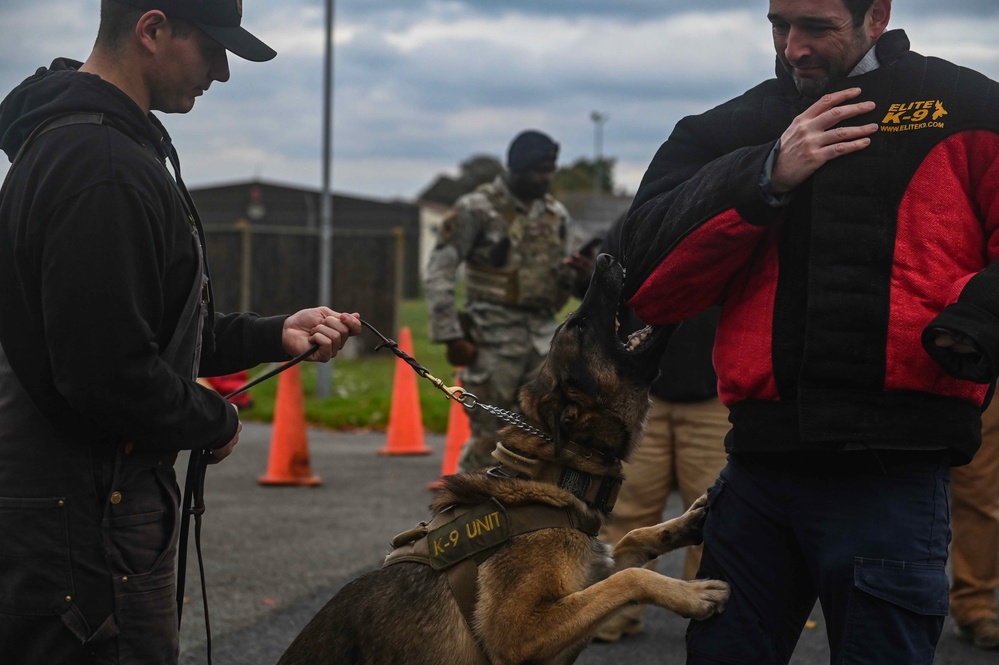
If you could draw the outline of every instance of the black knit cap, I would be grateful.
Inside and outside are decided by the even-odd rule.
[[[535,130],[526,130],[517,135],[511,143],[508,150],[507,163],[508,170],[512,172],[525,171],[540,163],[548,161],[554,162],[557,158],[559,150],[559,145],[547,135]]]
[[[240,26],[242,15],[242,0],[115,0],[118,2],[144,11],[157,10],[162,11],[166,16],[190,20],[227,50],[247,60],[258,62],[266,61],[275,57],[275,51]]]

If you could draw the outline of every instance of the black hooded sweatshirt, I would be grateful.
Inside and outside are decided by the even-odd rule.
[[[104,114],[102,124],[72,124],[37,135],[12,167],[0,191],[0,343],[14,373],[34,403],[55,426],[82,441],[131,442],[146,449],[167,451],[220,447],[236,435],[237,415],[222,397],[179,373],[160,357],[174,333],[197,272],[200,222],[179,175],[179,164],[167,133],[153,114],[145,114],[124,92],[94,75],[79,72],[80,63],[59,58],[17,86],[0,105],[0,145],[12,162],[32,131],[55,116],[79,112]],[[261,318],[254,314],[220,315],[209,307],[201,342],[200,376],[220,375],[286,356],[280,343],[284,317]],[[176,181],[166,166],[172,161]]]

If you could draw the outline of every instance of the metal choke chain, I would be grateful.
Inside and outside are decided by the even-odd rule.
[[[516,426],[551,443],[554,440],[548,435],[522,419],[519,414],[490,405],[485,404],[476,401],[475,404],[492,415],[498,418]]]
[[[527,423],[516,413],[490,405],[479,402],[475,395],[466,391],[460,386],[448,386],[441,380],[431,374],[428,369],[398,347],[398,343],[384,335],[364,320],[360,320],[362,324],[379,337],[383,341],[374,349],[388,348],[398,357],[408,364],[422,377],[430,381],[450,399],[454,399],[470,410],[477,406],[494,416],[518,427],[534,435],[551,442],[551,437],[535,427]]]

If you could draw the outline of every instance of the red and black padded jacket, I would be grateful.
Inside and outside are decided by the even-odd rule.
[[[862,88],[858,101],[874,100],[877,109],[848,123],[881,125],[867,149],[829,161],[796,190],[786,207],[768,206],[759,189],[764,163],[784,130],[811,102],[800,97],[780,65],[777,77],[704,114],[683,119],[657,153],[642,182],[623,232],[627,303],[647,323],[666,325],[680,321],[711,305],[723,303],[714,354],[721,399],[730,407],[733,429],[726,444],[732,452],[867,449],[950,449],[955,463],[967,462],[980,445],[980,412],[999,365],[999,84],[976,72],[912,52],[903,31],[885,33],[877,45],[880,69],[833,83],[835,89]],[[937,327],[969,337],[981,353],[962,356],[937,349],[932,342]]]

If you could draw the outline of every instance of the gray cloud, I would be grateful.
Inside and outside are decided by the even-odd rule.
[[[698,4],[653,0],[462,0],[340,0],[337,5],[338,41],[335,54],[334,137],[334,187],[341,191],[387,197],[411,197],[434,177],[475,153],[503,154],[511,135],[528,125],[549,131],[562,143],[565,162],[593,154],[592,109],[610,113],[604,129],[604,154],[618,159],[618,178],[633,188],[656,148],[680,117],[705,110],[772,75],[774,63],[764,0],[706,0]],[[279,51],[278,59],[260,64],[231,59],[232,81],[214,85],[191,114],[164,118],[184,158],[186,179],[193,185],[255,176],[316,186],[320,178],[323,2],[319,0],[245,1],[244,24]],[[56,55],[86,58],[96,30],[96,0],[5,0],[0,7],[0,95]],[[907,28],[917,51],[953,59],[999,77],[999,4],[995,0],[897,0],[892,24]]]
[[[533,0],[458,0],[450,3],[454,11],[497,16],[513,13],[536,16],[578,17],[582,16],[605,17],[615,20],[640,21],[672,16],[693,11],[715,13],[743,9],[748,9],[765,14],[768,3],[764,0],[707,0],[697,3],[688,1],[668,0]],[[894,4],[921,15],[978,16],[999,16],[999,4],[992,0],[899,0]],[[400,14],[410,16],[438,3],[433,0],[364,1],[349,3],[340,1],[340,5],[346,13],[399,15],[401,7],[407,9]],[[312,5],[321,6],[321,0],[312,0]]]

